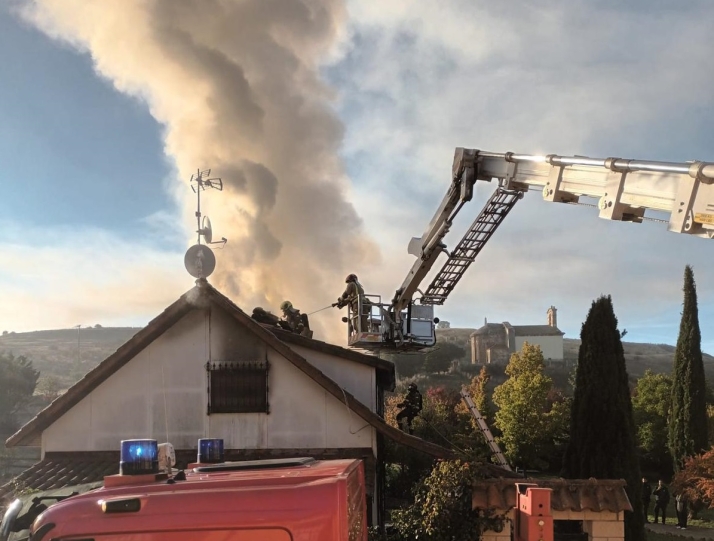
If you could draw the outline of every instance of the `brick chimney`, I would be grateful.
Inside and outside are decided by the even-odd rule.
[[[555,327],[557,328],[557,309],[553,306],[551,306],[547,311],[547,322],[548,326]]]

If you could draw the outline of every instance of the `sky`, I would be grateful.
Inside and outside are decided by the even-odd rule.
[[[17,332],[84,325],[143,326],[194,284],[183,266],[184,251],[195,242],[195,197],[188,181],[195,170],[209,168],[224,180],[225,190],[204,192],[202,208],[211,218],[216,237],[228,237],[225,249],[216,249],[217,269],[208,280],[249,312],[258,304],[277,313],[280,300],[289,299],[305,313],[326,307],[343,291],[345,273],[356,272],[367,291],[390,299],[414,261],[405,251],[410,238],[421,235],[449,186],[454,148],[674,161],[713,160],[714,98],[706,82],[714,73],[708,30],[714,7],[710,0],[613,2],[609,0],[529,3],[520,0],[382,3],[352,0],[116,0],[90,5],[77,0],[13,0],[0,4],[0,177],[4,188],[0,203],[0,285],[0,329]],[[714,241],[674,234],[658,223],[630,224],[600,220],[595,209],[543,202],[539,193],[528,193],[502,225],[437,315],[455,327],[479,328],[485,320],[524,325],[546,323],[546,310],[554,304],[565,338],[576,338],[593,299],[609,293],[627,341],[675,344],[678,335],[684,265],[692,264],[697,282],[703,349],[714,354]],[[345,332],[335,309],[312,315],[317,336],[343,345]],[[446,243],[453,247],[494,188],[483,182]]]

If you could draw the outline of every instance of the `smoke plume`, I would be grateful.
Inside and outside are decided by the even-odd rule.
[[[281,300],[288,299],[305,312],[322,307],[341,293],[343,274],[355,270],[375,256],[375,248],[364,234],[359,216],[347,199],[348,186],[338,154],[343,134],[342,125],[331,108],[332,93],[320,79],[319,63],[338,40],[346,13],[342,0],[115,0],[96,2],[81,0],[29,0],[21,4],[24,16],[48,34],[91,54],[97,72],[111,81],[117,89],[146,101],[154,117],[165,127],[165,151],[176,163],[179,179],[174,191],[183,203],[185,224],[194,224],[195,199],[188,186],[188,177],[198,169],[210,167],[225,183],[224,193],[206,192],[201,209],[211,216],[215,235],[230,238],[224,251],[216,250],[218,264],[211,281],[247,311],[257,304],[275,311]]]

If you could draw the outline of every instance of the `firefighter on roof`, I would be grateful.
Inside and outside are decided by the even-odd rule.
[[[293,307],[292,303],[289,301],[285,301],[281,303],[280,308],[283,313],[283,321],[292,332],[311,338],[312,336],[312,332],[309,327],[308,316],[305,314],[301,314],[299,310]]]

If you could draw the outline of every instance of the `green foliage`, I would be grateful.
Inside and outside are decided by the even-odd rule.
[[[494,418],[494,407],[487,388],[491,378],[485,366],[481,366],[479,374],[472,379],[467,389],[476,407],[479,411],[481,415],[489,424],[493,422]],[[457,406],[457,412],[462,412],[471,415],[465,403],[462,400]],[[478,429],[475,419],[471,416],[471,421],[474,429]]]
[[[465,355],[465,349],[452,342],[442,342],[427,352],[424,362],[424,370],[428,373],[440,373],[448,371],[453,360],[459,359]]]
[[[433,387],[423,391],[423,411],[413,420],[413,435],[453,450],[464,459],[486,462],[491,454],[481,432],[471,425],[471,415],[464,410],[457,411],[457,407],[461,402],[458,392],[440,387]],[[393,499],[404,500],[410,495],[415,484],[428,475],[434,464],[434,457],[385,439],[386,488],[387,496]],[[385,400],[385,419],[391,426],[396,426],[397,405],[404,396],[392,395]]]
[[[40,373],[34,369],[31,361],[23,356],[14,357],[12,353],[0,353],[0,432],[9,433],[17,430],[17,413],[31,400]]]
[[[417,539],[427,541],[477,541],[486,529],[499,529],[503,524],[503,517],[494,517],[482,511],[472,509],[472,489],[474,482],[479,479],[478,468],[473,464],[457,461],[440,461],[428,476],[417,486],[414,495],[414,503],[405,509],[395,511],[392,520],[403,540]]]
[[[501,432],[499,439],[503,450],[512,464],[527,468],[544,468],[548,463],[543,459],[554,451],[554,444],[567,433],[568,407],[562,400],[554,404],[548,399],[553,387],[551,378],[544,374],[544,359],[540,347],[525,343],[520,353],[513,354],[506,369],[506,373],[509,377],[504,383],[496,388],[493,395],[493,401],[499,409],[495,415],[495,425]]]
[[[673,381],[671,398],[672,408],[669,423],[669,449],[677,472],[682,467],[686,458],[702,452],[707,448],[708,442],[707,432],[708,428],[706,405],[706,386],[701,347],[701,335],[699,326],[696,288],[691,266],[686,265],[684,276],[684,301],[679,334],[675,353]]]
[[[643,460],[648,465],[649,469],[662,472],[668,471],[670,467],[670,457],[667,442],[668,435],[667,420],[669,414],[672,380],[667,374],[654,374],[651,370],[647,370],[644,375],[637,383],[632,400],[634,420],[637,428],[637,444],[641,451]]]
[[[625,513],[625,540],[630,541],[644,541],[644,536],[640,470],[635,443],[635,429],[623,348],[610,296],[602,296],[593,303],[581,330],[581,344],[579,352],[571,417],[570,440],[566,448],[563,464],[563,477],[570,478],[626,479],[627,484],[626,490],[634,511]]]

